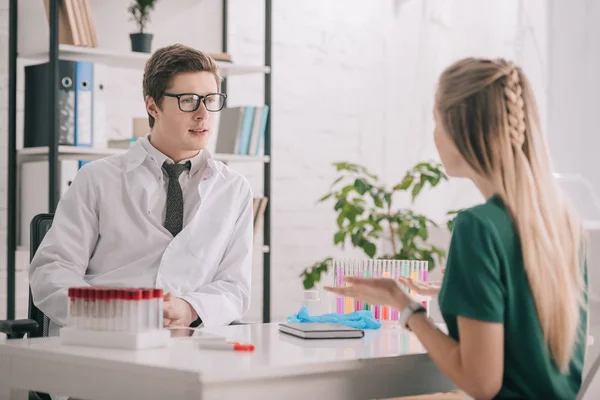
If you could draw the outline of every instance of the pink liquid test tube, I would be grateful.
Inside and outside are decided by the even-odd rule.
[[[336,284],[337,287],[342,287],[343,285],[343,269],[342,267],[338,265],[337,269]],[[338,296],[336,300],[336,303],[337,313],[342,314],[344,313],[344,301],[343,297],[339,296]]]

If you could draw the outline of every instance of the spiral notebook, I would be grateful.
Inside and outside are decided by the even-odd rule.
[[[279,325],[279,331],[304,339],[337,339],[360,338],[364,337],[364,330],[353,328],[338,324],[328,323],[283,323]]]

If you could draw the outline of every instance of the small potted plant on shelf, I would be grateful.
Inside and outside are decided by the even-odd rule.
[[[130,35],[132,51],[138,52],[151,53],[151,44],[153,36],[152,34],[144,32],[147,24],[150,20],[150,13],[153,9],[157,0],[136,0],[129,6],[128,10],[139,29],[139,32],[129,34]]]

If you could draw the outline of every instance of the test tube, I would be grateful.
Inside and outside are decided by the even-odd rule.
[[[385,260],[384,262],[383,260],[383,277],[385,278],[389,278],[391,277],[389,264],[389,260]],[[390,314],[390,310],[388,306],[382,306],[382,320],[389,320]]]
[[[354,277],[358,277],[362,276],[361,273],[361,261],[355,258],[354,262],[353,275]],[[362,309],[362,304],[359,300],[355,300],[354,305],[354,311],[358,311]]]
[[[340,260],[333,260],[334,269],[335,275],[335,285],[338,287],[342,287],[343,279],[343,269],[342,264]],[[336,296],[336,312],[340,314],[344,313],[344,299],[340,296]]]
[[[346,296],[345,301],[345,313],[350,313],[352,312],[353,304],[352,298]],[[344,275],[351,275],[352,273],[350,262],[347,259],[344,263]],[[348,283],[345,283],[346,286],[348,286]]]
[[[380,260],[375,260],[374,271],[374,276],[376,277],[380,277],[381,275],[381,264]],[[381,306],[379,305],[374,305],[374,318],[378,320],[381,318]]]
[[[372,266],[373,260],[368,260],[365,266],[364,276],[365,278],[369,278],[371,275]],[[369,310],[371,307],[368,303],[364,303],[364,310]]]
[[[73,288],[68,288],[68,305],[67,322],[67,326],[70,326],[69,327],[74,325],[74,321],[73,320],[74,316],[73,315],[75,311],[75,299],[74,292]]]
[[[96,290],[96,307],[97,311],[96,324],[96,330],[104,330],[105,328],[104,323],[105,325],[105,291],[100,288]]]
[[[154,327],[157,329],[161,329],[163,326],[163,290],[159,288],[155,288],[153,292],[154,296],[156,323]]]
[[[145,330],[149,328],[150,318],[149,313],[150,315],[150,301],[152,298],[152,292],[147,289],[141,289],[141,300],[139,303],[139,311],[140,315],[139,322],[139,330]]]
[[[393,280],[398,283],[399,273],[398,265],[398,261],[393,259],[392,264],[392,272],[391,270],[392,278]],[[397,308],[393,307],[392,306],[391,313],[391,320],[393,321],[397,321],[398,319],[398,312]]]

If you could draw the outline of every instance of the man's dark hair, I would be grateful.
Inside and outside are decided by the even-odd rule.
[[[173,45],[161,48],[155,51],[146,63],[143,78],[143,93],[144,97],[151,96],[159,107],[162,101],[162,94],[166,89],[175,75],[180,73],[195,72],[201,72],[205,71],[213,74],[219,89],[222,78],[219,73],[219,68],[213,59],[207,54],[193,48],[179,44]],[[149,114],[149,124],[152,129],[155,122],[154,117]]]

